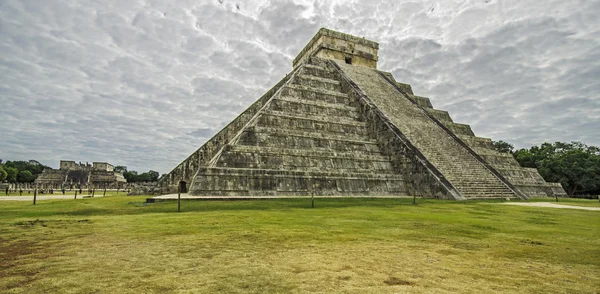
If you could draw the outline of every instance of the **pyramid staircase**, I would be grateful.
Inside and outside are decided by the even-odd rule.
[[[449,181],[451,185],[458,193],[455,197],[460,199],[517,197],[526,198],[472,150],[456,137],[451,130],[413,101],[387,76],[372,68],[354,66],[335,61],[330,61],[343,72],[346,81],[358,88],[364,98],[369,100],[381,110],[383,118],[398,127],[399,131],[414,145],[429,163]]]
[[[402,88],[401,92],[416,104],[422,108],[431,116],[436,119],[460,140],[478,155],[483,160],[494,169],[517,190],[528,197],[544,197],[557,195],[565,198],[567,194],[559,183],[546,182],[535,168],[522,168],[511,154],[498,152],[494,147],[491,139],[487,138],[477,137],[468,125],[454,122],[447,111],[434,109],[429,98],[414,95],[410,85],[399,83],[395,81],[391,74],[386,74],[387,78],[392,80],[391,82]]]

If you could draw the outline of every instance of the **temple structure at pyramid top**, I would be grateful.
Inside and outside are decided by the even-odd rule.
[[[192,195],[201,195],[225,197],[264,196],[401,196],[414,195],[445,199],[526,198],[543,196],[566,195],[559,183],[546,183],[536,169],[522,168],[511,155],[494,150],[491,139],[475,136],[469,125],[454,122],[446,111],[434,109],[428,98],[414,95],[410,85],[397,82],[391,73],[377,70],[379,43],[350,35],[322,28],[309,42],[293,61],[291,72],[213,137],[160,180],[162,193],[188,192]]]
[[[349,64],[364,66],[377,69],[378,51],[380,45],[376,42],[331,30],[322,27],[318,32],[309,42],[297,56],[293,61],[294,68],[303,63],[308,61],[310,57],[315,57],[343,61]]]

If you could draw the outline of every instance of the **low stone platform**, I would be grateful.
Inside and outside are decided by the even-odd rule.
[[[311,199],[311,196],[193,196],[186,193],[181,194],[181,200],[205,200],[209,201],[216,200],[228,201],[245,200],[256,200],[279,199]],[[338,195],[332,196],[316,196],[315,194],[314,199],[333,198],[400,198],[411,198],[414,196],[346,196],[342,196]],[[178,200],[178,194],[168,194],[145,199],[147,203],[152,203],[170,200]]]

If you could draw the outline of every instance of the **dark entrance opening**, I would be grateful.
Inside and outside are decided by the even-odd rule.
[[[348,64],[352,64],[352,57],[345,57],[345,62]]]
[[[187,193],[187,186],[185,181],[180,181],[179,184],[179,192],[183,193]]]

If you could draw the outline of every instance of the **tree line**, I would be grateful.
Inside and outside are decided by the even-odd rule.
[[[35,160],[23,161],[8,161],[4,162],[0,158],[0,182],[4,181],[13,182],[33,182],[37,177],[45,169],[50,167],[46,166]]]
[[[530,148],[523,148],[515,151],[513,145],[507,142],[501,140],[493,142],[494,147],[497,151],[512,154],[519,164],[524,167],[536,168],[544,179],[549,182],[560,182],[568,195],[600,195],[600,147],[594,146],[589,146],[580,142],[563,143],[565,142],[544,143],[539,146],[533,146]]]
[[[0,158],[0,182],[6,181],[9,182],[34,182],[38,175],[42,173],[43,170],[50,167],[42,164],[36,160],[22,161],[8,161],[4,162]],[[158,180],[159,176],[158,172],[151,170],[138,174],[138,172],[134,170],[129,171],[126,166],[115,166],[114,171],[123,173],[124,177],[129,183],[136,182],[153,182]]]
[[[124,177],[129,183],[136,182],[153,182],[157,181],[159,177],[159,173],[157,171],[149,170],[148,172],[144,172],[140,174],[138,174],[138,172],[134,170],[128,170],[126,166],[115,166],[114,171],[122,173]]]
[[[514,150],[514,146],[506,141],[493,141],[494,148],[498,151],[512,154],[518,163],[523,167],[536,168],[544,179],[549,182],[560,182],[568,195],[600,195],[600,147],[587,145],[580,142],[563,143],[565,142],[546,143],[536,146]],[[33,182],[42,171],[48,167],[35,160],[23,161],[6,161],[4,164],[0,158],[0,181],[17,182]],[[151,170],[141,173],[134,170],[128,170],[126,166],[115,166],[114,171],[123,173],[127,182],[153,182],[158,180],[159,176],[158,172]]]

